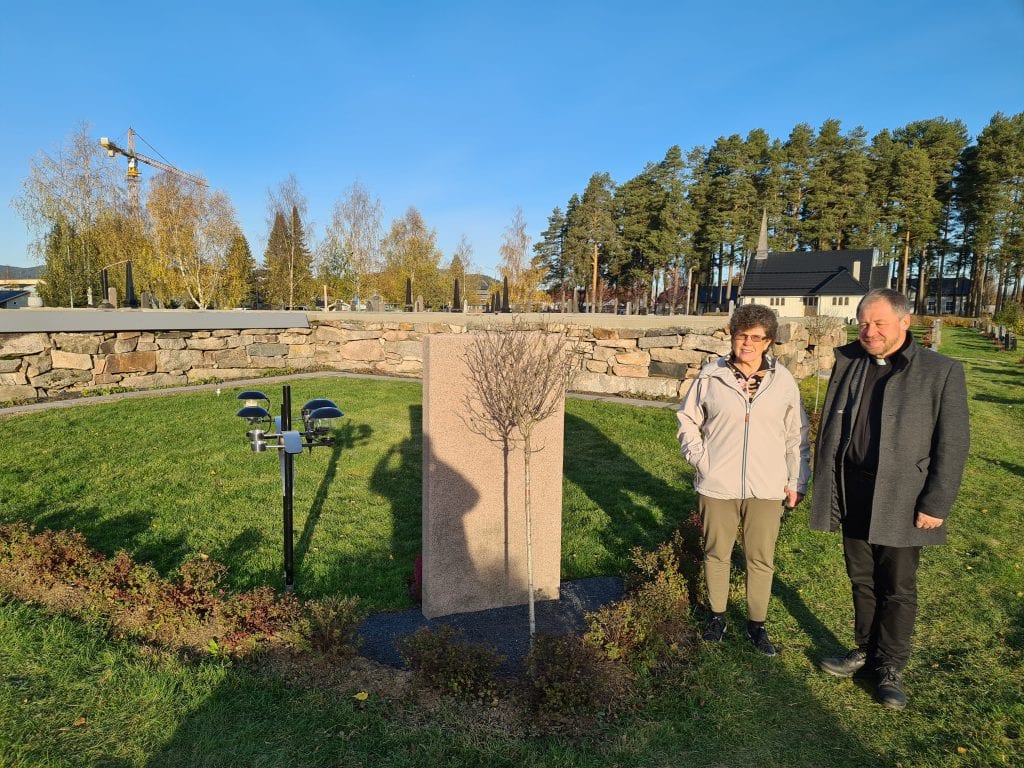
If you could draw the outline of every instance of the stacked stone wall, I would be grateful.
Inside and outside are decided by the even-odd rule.
[[[460,334],[490,324],[487,319],[469,316],[457,322],[372,321],[355,318],[314,320],[309,328],[178,331],[60,332],[0,333],[0,403],[29,401],[110,388],[142,389],[248,378],[265,374],[323,370],[357,372],[419,378],[423,367],[422,339],[429,334]],[[579,344],[584,356],[573,388],[580,392],[675,399],[683,396],[703,364],[729,351],[730,343],[726,328],[639,327],[640,317],[636,328],[601,327],[579,323],[548,325],[554,330],[566,330]],[[842,326],[820,339],[810,339],[806,327],[797,321],[782,321],[774,352],[798,379],[829,370],[834,362],[833,348],[846,340]]]

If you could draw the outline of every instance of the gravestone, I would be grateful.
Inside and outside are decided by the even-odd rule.
[[[374,312],[382,312],[384,309],[384,304],[382,296],[378,294],[374,294],[370,299],[369,307],[369,311]]]
[[[424,337],[423,384],[422,610],[426,618],[527,603],[527,585],[523,461],[522,447],[512,448],[508,457],[508,479],[504,475],[505,459],[501,445],[472,430],[467,423],[466,397],[472,393],[465,356],[474,334],[445,335],[433,334]],[[563,409],[561,405],[551,417],[534,428],[534,452],[531,463],[533,565],[535,600],[558,599],[560,584],[563,435]]]

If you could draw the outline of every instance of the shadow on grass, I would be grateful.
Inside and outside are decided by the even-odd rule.
[[[342,452],[368,443],[373,433],[373,428],[366,424],[356,425],[347,420],[340,428],[332,430],[334,441],[325,471],[319,483],[301,532],[294,546],[294,565],[297,573],[301,570],[302,562],[309,548],[318,523],[323,513],[331,486],[336,477],[338,464]]]
[[[974,394],[973,399],[977,401],[1013,406],[1024,405],[1024,398],[1000,397],[984,394]]]
[[[372,491],[389,500],[392,514],[392,538],[390,550],[398,562],[408,571],[407,576],[411,577],[413,562],[421,547],[422,487],[422,425],[423,409],[420,403],[408,407],[409,437],[396,445],[391,446],[376,464],[370,477],[369,486]]]
[[[691,487],[674,487],[647,471],[596,426],[580,416],[565,413],[564,475],[567,479],[576,484],[591,501],[607,515],[609,522],[598,533],[605,548],[615,560],[626,561],[633,546],[649,550],[666,541],[690,516],[696,507],[696,496]],[[647,498],[648,504],[639,505],[634,497],[638,494]],[[651,510],[661,510],[661,520]]]
[[[157,536],[152,530],[154,515],[140,512],[128,512],[112,517],[109,510],[102,510],[92,507],[70,506],[52,510],[34,519],[26,518],[38,530],[76,530],[84,535],[90,546],[110,557],[121,549],[130,550],[136,562],[152,564],[160,573],[166,574],[179,566],[191,550],[184,534]],[[144,536],[146,543],[136,546]]]
[[[1012,463],[1002,460],[978,456],[979,459],[999,469],[1016,475],[1024,478],[1024,466]]]

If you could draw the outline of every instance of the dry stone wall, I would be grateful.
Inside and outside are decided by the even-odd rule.
[[[490,319],[468,316],[457,321],[441,322],[374,321],[355,318],[313,320],[308,328],[157,331],[0,333],[0,403],[59,397],[88,390],[153,388],[247,378],[263,374],[322,370],[371,373],[407,377],[421,377],[423,364],[422,339],[428,334],[458,334],[489,325]],[[580,392],[675,399],[683,396],[704,363],[730,351],[726,328],[640,327],[644,318],[636,318],[638,328],[606,327],[575,323],[550,327],[567,330],[578,341],[584,357],[573,388]],[[834,347],[846,341],[842,326],[821,339],[809,339],[807,329],[797,321],[783,321],[774,351],[798,379],[832,368]]]

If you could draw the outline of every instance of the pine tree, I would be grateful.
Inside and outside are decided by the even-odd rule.
[[[247,240],[241,230],[236,230],[227,254],[225,273],[221,286],[220,303],[224,306],[231,307],[246,306],[253,307],[256,300],[255,274],[256,266]]]
[[[275,216],[264,256],[264,263],[267,273],[267,282],[265,300],[270,306],[284,308],[290,300],[289,239],[288,231],[284,216],[279,210]]]
[[[543,271],[543,284],[551,291],[558,291],[560,300],[564,305],[566,292],[570,282],[570,270],[565,260],[564,245],[566,230],[566,218],[561,209],[556,206],[548,218],[548,227],[540,235],[540,240],[532,246],[539,265]]]
[[[614,255],[617,244],[617,235],[613,212],[613,196],[614,184],[607,173],[594,173],[577,205],[571,208],[567,216],[566,251],[578,274],[590,274],[591,298],[591,310],[596,312],[598,303],[597,290],[601,270]]]

